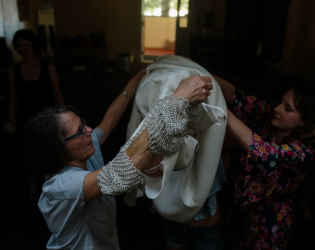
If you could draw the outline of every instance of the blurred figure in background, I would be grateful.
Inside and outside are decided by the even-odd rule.
[[[9,71],[10,91],[11,89],[9,112],[9,123],[14,127],[16,127],[17,138],[22,138],[23,129],[29,117],[36,111],[41,108],[53,105],[64,105],[64,100],[60,89],[58,75],[55,67],[53,64],[42,61],[38,57],[40,50],[39,39],[31,30],[23,29],[16,32],[13,38],[13,46],[20,56],[22,60],[11,67]],[[38,200],[38,187],[36,187],[40,182],[39,178],[43,176],[37,176],[31,173],[27,170],[29,174],[30,186],[29,197],[34,200]],[[17,145],[19,149],[18,153],[22,153],[20,141]],[[21,166],[25,167],[24,161]],[[44,180],[40,181],[42,185]]]

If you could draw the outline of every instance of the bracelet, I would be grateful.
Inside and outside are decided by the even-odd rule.
[[[124,90],[123,89],[121,93],[130,101],[132,97]]]

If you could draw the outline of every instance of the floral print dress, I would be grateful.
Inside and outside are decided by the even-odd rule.
[[[236,89],[233,108],[233,113],[249,127],[253,130],[250,145],[250,151],[245,151],[238,143],[236,153],[240,170],[236,179],[235,190],[235,196],[236,212],[235,221],[237,226],[242,249],[284,249],[291,233],[295,210],[294,205],[290,198],[305,175],[310,163],[313,159],[313,151],[307,146],[299,142],[295,142],[280,144],[271,142],[273,133],[269,131],[270,121],[269,113],[270,104],[255,97],[245,95],[240,91]]]

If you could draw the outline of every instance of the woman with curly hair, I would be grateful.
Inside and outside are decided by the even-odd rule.
[[[231,167],[239,167],[235,185],[235,203],[229,224],[234,225],[234,230],[237,230],[237,236],[239,244],[242,249],[285,249],[287,243],[291,234],[295,213],[295,206],[292,200],[292,196],[303,179],[313,160],[313,151],[315,147],[315,93],[312,87],[299,85],[287,91],[281,99],[272,104],[252,96],[247,96],[224,79],[214,76],[221,88],[227,103],[232,108],[228,112],[228,129],[235,138],[237,142],[235,154],[237,160],[231,163]]]

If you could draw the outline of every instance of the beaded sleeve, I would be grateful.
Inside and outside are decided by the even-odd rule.
[[[183,143],[186,132],[188,120],[187,112],[189,107],[189,104],[187,100],[174,96],[170,96],[158,102],[148,113],[140,127],[125,145],[121,148],[119,153],[114,159],[101,169],[97,176],[97,182],[100,189],[104,195],[111,196],[119,195],[137,187],[143,187],[146,183],[146,176],[134,167],[132,163],[126,154],[126,150],[137,137],[146,129],[147,129],[149,137],[149,147],[154,154],[169,155],[179,150]]]
[[[145,175],[141,173],[138,169],[134,167],[128,156],[126,155],[125,151],[121,151],[114,159],[101,169],[97,176],[97,182],[102,194],[109,196],[113,196],[120,195],[126,192],[131,189],[139,187],[143,187],[146,183],[146,179]]]
[[[146,125],[150,141],[149,142],[150,148],[153,153],[159,155],[169,155],[179,150],[184,142],[184,138],[186,134],[188,119],[187,113],[189,106],[188,100],[174,96],[170,96],[163,100],[160,100],[156,106],[152,108],[146,117]]]

